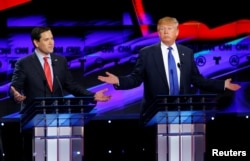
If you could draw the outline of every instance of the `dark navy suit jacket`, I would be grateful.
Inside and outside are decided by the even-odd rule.
[[[137,62],[133,70],[130,75],[124,76],[119,76],[119,86],[115,86],[115,89],[119,89],[121,90],[134,88],[140,86],[143,81],[144,88],[144,95],[142,105],[142,110],[144,110],[154,99],[157,95],[169,95],[169,88],[165,70],[164,65],[160,43],[158,43],[141,49],[140,51]],[[213,92],[224,92],[224,80],[207,79],[202,76],[199,71],[194,61],[193,50],[183,45],[177,44],[178,53],[179,53],[180,63],[179,67],[180,69],[180,94],[191,94],[191,85],[201,89]]]
[[[15,87],[19,92],[24,94],[28,98],[24,101],[24,105],[28,103],[36,97],[61,97],[65,94],[63,92],[64,90],[76,96],[93,96],[94,94],[83,87],[75,81],[68,67],[67,61],[65,57],[55,54],[51,54],[52,65],[53,71],[53,92],[50,92],[45,76],[43,69],[36,54],[32,52],[32,54],[17,61],[15,67],[10,85]],[[9,95],[13,98],[11,91]]]

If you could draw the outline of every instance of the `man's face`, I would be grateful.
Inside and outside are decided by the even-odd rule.
[[[177,25],[169,23],[163,23],[158,26],[158,33],[161,40],[164,44],[168,46],[172,45],[175,41],[178,35],[179,31]]]
[[[36,47],[42,54],[47,55],[53,52],[54,48],[54,41],[52,32],[49,30],[50,31],[46,31],[42,33],[41,32],[41,37],[39,41],[35,40],[34,39],[34,43]]]

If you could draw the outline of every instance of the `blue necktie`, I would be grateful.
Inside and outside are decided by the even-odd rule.
[[[170,95],[178,95],[179,93],[178,83],[178,79],[176,65],[175,60],[173,56],[171,51],[172,49],[172,47],[168,47],[168,61],[169,75],[170,91]]]

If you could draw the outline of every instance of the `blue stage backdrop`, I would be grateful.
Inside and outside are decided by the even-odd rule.
[[[138,55],[138,51],[143,47],[155,43],[159,41],[156,31],[156,24],[158,19],[167,15],[176,17],[180,22],[180,34],[177,41],[192,48],[195,52],[194,58],[198,66],[201,73],[206,77],[211,78],[222,79],[231,78],[242,85],[242,89],[234,93],[226,93],[220,96],[219,103],[220,112],[226,112],[249,113],[250,99],[249,95],[250,91],[249,75],[250,55],[250,40],[249,36],[250,30],[250,14],[245,11],[243,7],[241,12],[234,16],[231,15],[231,9],[224,8],[223,13],[220,7],[208,11],[218,16],[210,16],[207,9],[195,7],[185,9],[180,12],[173,9],[167,10],[163,7],[167,5],[176,6],[176,2],[167,2],[163,0],[148,1],[144,0],[139,1],[133,0],[85,1],[82,3],[77,0],[72,0],[68,2],[62,1],[57,4],[49,3],[52,1],[46,0],[31,0],[19,5],[2,10],[0,14],[0,76],[0,97],[1,101],[0,106],[0,115],[3,117],[9,116],[14,117],[18,117],[19,105],[10,101],[8,94],[8,90],[15,62],[19,59],[31,53],[33,49],[30,37],[30,32],[33,27],[43,25],[52,27],[55,40],[55,52],[67,57],[69,66],[73,74],[81,84],[93,91],[108,87],[113,99],[110,102],[98,103],[93,112],[97,114],[95,119],[126,118],[138,118],[140,109],[139,107],[142,96],[142,86],[134,89],[122,91],[115,91],[111,85],[104,84],[97,80],[97,75],[103,75],[105,71],[109,71],[117,75],[123,75],[127,74],[132,70]],[[202,93],[206,93],[206,91],[196,91]],[[194,11],[191,13],[187,10],[189,9]]]

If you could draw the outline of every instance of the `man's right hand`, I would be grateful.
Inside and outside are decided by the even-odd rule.
[[[12,86],[11,85],[11,90],[13,94],[14,98],[15,101],[20,103],[21,102],[25,100],[26,98],[27,97],[21,94]]]
[[[111,84],[119,85],[119,81],[118,77],[108,72],[106,72],[104,73],[108,76],[98,76],[98,80],[99,80],[106,83]]]

